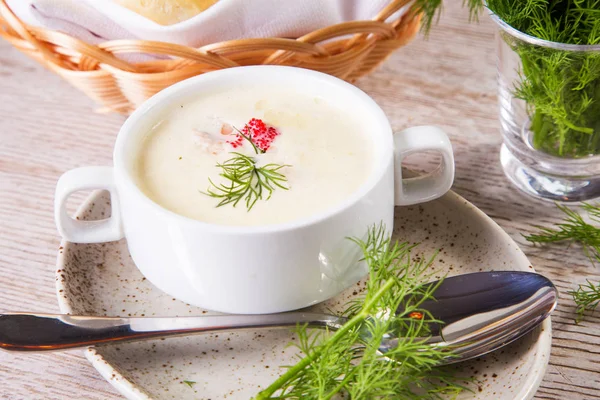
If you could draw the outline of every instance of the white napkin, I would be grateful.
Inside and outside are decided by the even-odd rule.
[[[87,42],[94,43],[116,39],[131,39],[135,38],[175,43],[191,46],[199,46],[220,41],[243,38],[284,37],[295,38],[320,28],[347,21],[372,19],[390,0],[221,0],[203,12],[186,21],[168,26],[162,26],[109,0],[8,0],[8,5],[22,20],[30,24],[64,32]]]
[[[114,39],[136,38],[135,36],[116,23],[109,17],[104,15],[82,0],[7,0],[7,4],[16,15],[24,22],[31,25],[63,32],[89,43],[95,44]]]

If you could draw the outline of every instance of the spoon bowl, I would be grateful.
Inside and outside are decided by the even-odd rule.
[[[431,337],[427,340],[431,345],[450,348],[453,354],[444,360],[445,365],[463,361],[481,356],[505,346],[532,331],[548,317],[556,307],[558,299],[558,291],[550,280],[539,274],[525,272],[491,271],[466,274],[445,279],[434,292],[434,299],[424,301],[420,306],[431,313],[433,317],[444,324],[430,324]],[[383,343],[379,350],[384,352],[397,346],[399,338],[390,338],[387,343]]]

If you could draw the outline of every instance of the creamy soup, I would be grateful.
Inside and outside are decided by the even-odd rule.
[[[368,128],[360,119],[360,110],[344,110],[319,97],[289,92],[280,87],[258,87],[248,86],[211,93],[201,93],[194,101],[178,105],[166,113],[144,139],[134,168],[138,185],[147,196],[163,207],[184,216],[210,223],[229,225],[261,225],[281,223],[301,219],[332,208],[344,201],[363,184],[372,170],[373,156],[372,142],[368,137]],[[221,200],[206,194],[215,191],[214,185],[232,183],[219,175],[224,170],[216,165],[236,156],[231,152],[238,152],[252,158],[257,168],[273,165],[286,165],[278,170],[286,179],[282,184],[287,190],[275,186],[269,199],[265,191],[249,210],[243,198],[235,207],[231,204],[217,206]],[[258,155],[248,140],[241,137],[238,131],[254,137],[266,151]],[[268,128],[268,133],[262,131],[261,121]]]

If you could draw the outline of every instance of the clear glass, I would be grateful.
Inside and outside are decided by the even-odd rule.
[[[510,27],[492,13],[492,19],[498,24],[497,39],[497,53],[500,119],[504,140],[501,151],[501,161],[505,174],[522,191],[539,198],[563,202],[580,201],[600,197],[600,45],[571,45],[545,41],[525,34]]]

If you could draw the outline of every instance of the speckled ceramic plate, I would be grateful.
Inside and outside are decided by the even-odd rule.
[[[85,354],[95,368],[123,395],[131,399],[247,399],[271,382],[283,371],[281,366],[290,364],[295,350],[286,346],[294,337],[286,330],[227,333],[115,345],[88,349]],[[93,245],[63,243],[59,251],[57,277],[57,291],[61,311],[65,313],[94,315],[149,316],[200,315],[208,312],[183,303],[159,291],[140,274],[133,263],[124,241]],[[396,208],[394,237],[399,239],[420,244],[417,249],[425,257],[440,249],[434,268],[451,275],[488,270],[533,270],[525,256],[507,234],[488,217],[464,199],[453,193],[449,193],[442,198],[422,205]],[[551,336],[550,320],[546,320],[543,326],[511,345],[490,355],[454,366],[461,374],[474,378],[473,392],[464,392],[462,399],[500,399],[515,400],[531,398],[540,384],[550,356]],[[104,219],[109,212],[109,197],[97,192],[79,210],[78,219]],[[338,307],[359,292],[363,283],[359,284],[326,304],[314,308]],[[184,381],[196,382],[191,388]]]

